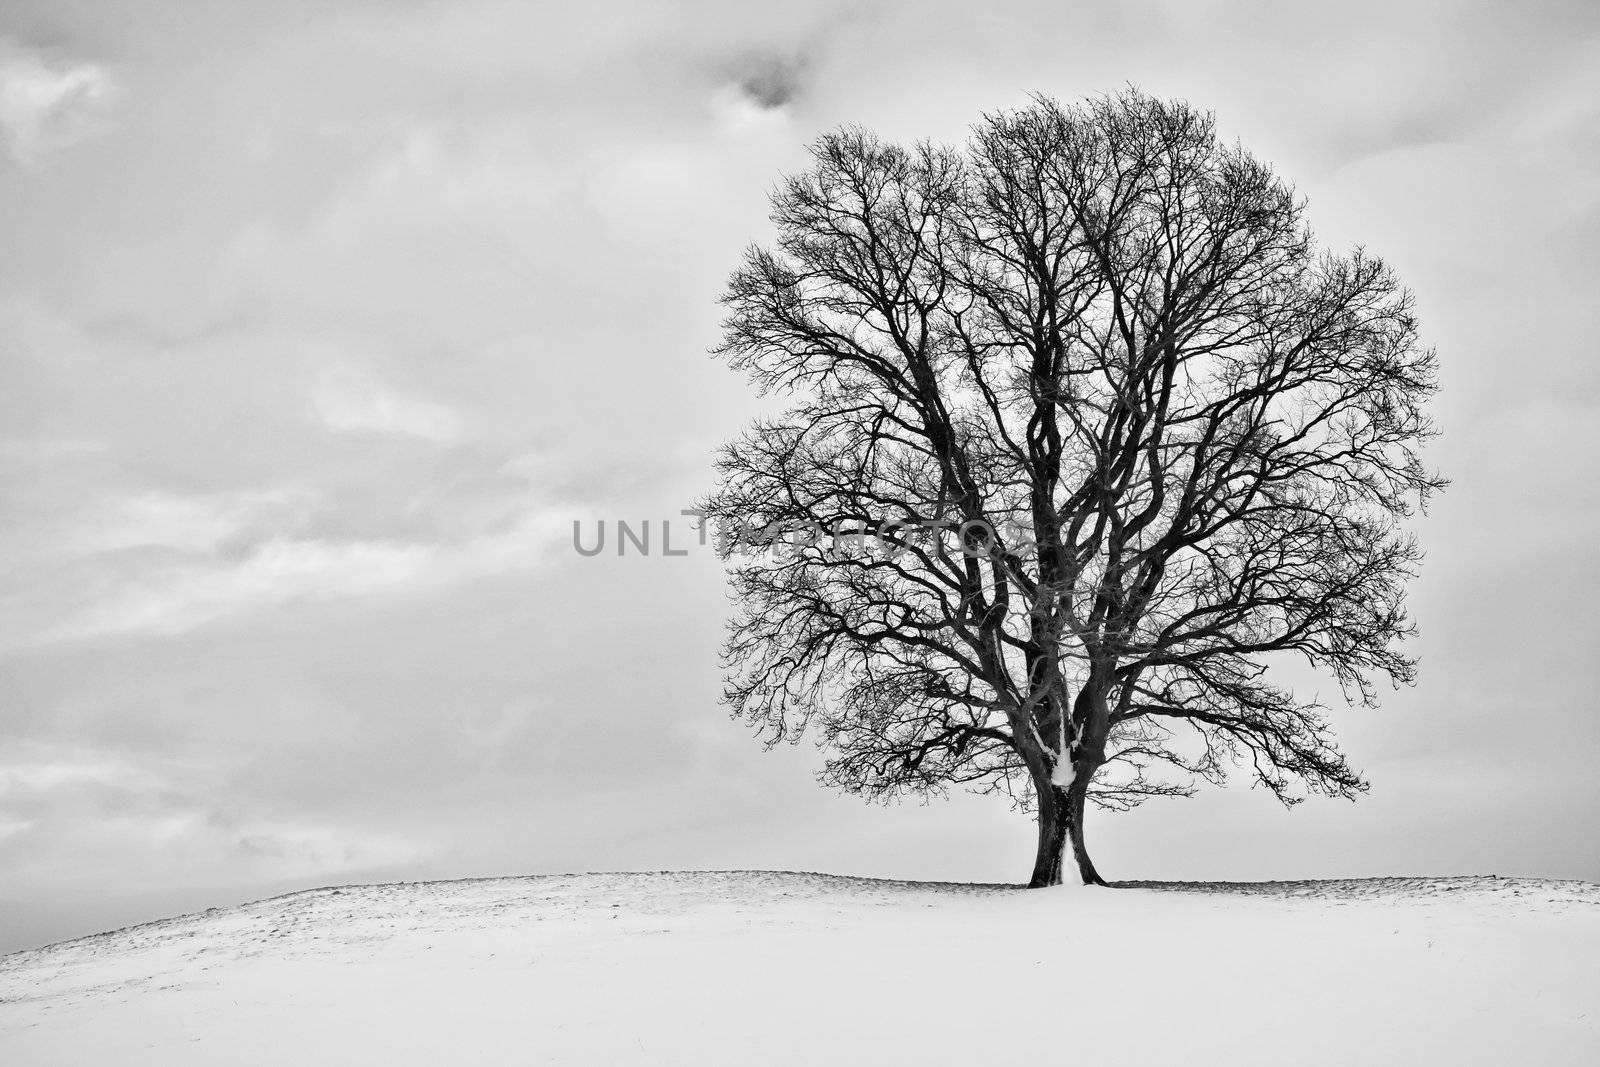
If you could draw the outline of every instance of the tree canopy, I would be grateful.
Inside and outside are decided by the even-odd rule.
[[[1404,591],[1422,555],[1404,521],[1445,483],[1419,459],[1436,382],[1435,353],[1420,344],[1412,297],[1381,260],[1360,249],[1335,254],[1315,244],[1301,199],[1264,162],[1218,137],[1212,115],[1130,90],[1068,106],[1047,98],[981,119],[963,146],[889,144],[858,128],[829,133],[814,144],[812,167],[783,181],[771,197],[775,243],[751,248],[728,284],[722,357],[789,406],[721,449],[717,488],[703,506],[718,529],[736,604],[726,646],[726,702],[771,743],[810,731],[827,749],[824,781],[870,798],[964,787],[1005,793],[1037,811],[1040,835],[1031,884],[1059,883],[1069,846],[1084,881],[1100,881],[1082,838],[1086,799],[1117,809],[1218,781],[1240,766],[1286,803],[1310,792],[1350,798],[1366,786],[1333,743],[1324,707],[1273,680],[1272,664],[1295,655],[1336,680],[1348,701],[1374,704],[1381,684],[1412,681]]]

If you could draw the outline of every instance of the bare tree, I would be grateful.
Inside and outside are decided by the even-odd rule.
[[[1316,249],[1295,193],[1242,148],[1218,142],[1212,116],[1131,90],[1068,107],[1042,97],[1021,111],[986,116],[963,148],[891,145],[855,128],[822,137],[809,171],[786,179],[772,196],[776,246],[752,248],[729,284],[723,357],[791,405],[721,450],[718,488],[704,506],[717,528],[738,608],[726,643],[727,703],[772,743],[812,730],[829,752],[822,780],[871,798],[965,786],[1004,793],[1036,810],[1040,834],[1031,885],[1059,884],[1069,843],[1082,880],[1100,882],[1082,835],[1086,800],[1121,809],[1153,795],[1184,794],[1241,764],[1286,804],[1308,791],[1351,798],[1367,786],[1332,744],[1323,708],[1268,679],[1272,663],[1296,655],[1337,680],[1349,702],[1374,703],[1379,681],[1411,682],[1415,663],[1396,648],[1411,631],[1402,596],[1421,554],[1402,521],[1445,483],[1421,465],[1416,450],[1433,433],[1424,406],[1436,388],[1434,353],[1419,347],[1411,297],[1382,262],[1359,250],[1339,256]]]

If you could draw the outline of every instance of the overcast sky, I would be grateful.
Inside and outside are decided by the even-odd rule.
[[[1020,104],[1031,90],[1072,99],[1127,84],[1197,103],[1299,187],[1323,239],[1381,253],[1416,292],[1425,335],[1443,357],[1442,436],[1429,457],[1456,482],[1418,529],[1430,555],[1415,594],[1422,682],[1335,723],[1373,792],[1356,804],[1314,800],[1289,813],[1246,784],[1091,822],[1090,841],[1108,877],[1285,877],[1474,872],[1600,878],[1600,564],[1600,369],[1593,328],[1600,242],[1600,7],[1572,4],[1114,4],[424,3],[300,0],[268,4],[7,0],[0,21],[0,950],[300,887],[341,882],[626,868],[773,867],[910,877],[1019,881],[1031,865],[1033,826],[996,799],[873,808],[815,787],[810,748],[766,753],[716,705],[723,584],[708,549],[677,558],[579,557],[570,524],[670,518],[710,486],[709,451],[752,414],[746,383],[705,354],[717,335],[717,295],[742,246],[767,234],[765,193],[821,130],[858,122],[892,138],[959,138],[981,111]]]

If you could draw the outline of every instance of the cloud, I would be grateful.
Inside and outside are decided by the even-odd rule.
[[[206,624],[300,600],[347,598],[403,589],[418,581],[435,550],[421,544],[274,539],[261,545],[236,562],[222,560],[164,568],[143,575],[54,630],[40,636],[44,642],[138,633],[169,635],[186,632]]]
[[[60,546],[74,553],[93,554],[143,548],[164,548],[186,553],[209,554],[250,531],[272,523],[303,521],[308,495],[284,489],[234,491],[197,497],[155,490],[120,495],[97,506]]]
[[[332,431],[346,434],[408,437],[443,445],[455,444],[464,436],[461,420],[451,408],[437,402],[403,396],[375,382],[345,377],[326,380],[313,394],[313,407],[317,418]]]
[[[714,92],[710,100],[710,109],[717,127],[722,133],[738,135],[782,127],[788,122],[794,103],[804,87],[804,75],[809,61],[804,54],[789,56],[776,53],[764,52],[747,55],[731,65],[729,79]]]
[[[529,510],[508,521],[458,541],[344,540],[275,536],[234,557],[226,553],[150,563],[131,574],[106,577],[94,597],[56,625],[30,629],[21,618],[13,620],[5,645],[15,650],[122,635],[175,636],[213,624],[298,603],[429,594],[486,576],[518,572],[537,567],[550,551],[564,545],[562,525],[542,511]],[[183,548],[213,548],[239,528],[228,514],[166,506],[156,527]]]
[[[97,796],[112,797],[120,804],[130,795],[158,792],[161,780],[147,769],[135,766],[124,760],[97,753],[77,753],[68,758],[17,760],[0,766],[0,805],[12,816],[30,816],[48,807],[52,795],[66,791],[79,792],[91,791]]]
[[[717,128],[721,133],[737,135],[760,132],[781,127],[788,122],[787,109],[781,106],[769,107],[748,93],[743,86],[727,85],[714,92],[709,105]]]
[[[112,857],[160,856],[195,873],[222,881],[235,876],[240,865],[260,876],[280,878],[325,877],[336,872],[415,860],[430,847],[414,837],[281,810],[272,801],[255,798],[243,803],[228,794],[215,770],[153,756],[37,746],[0,764],[0,857],[13,871],[53,882],[74,883],[90,875],[93,864]],[[63,839],[74,845],[70,852],[61,848]]]
[[[47,155],[68,146],[97,131],[117,88],[109,72],[99,64],[83,61],[54,61],[10,38],[0,37],[0,132],[12,157],[25,165],[36,165]]]
[[[748,60],[748,70],[738,82],[739,89],[754,104],[764,109],[776,109],[789,104],[801,91],[806,63],[804,57],[787,57],[779,55],[760,55]]]

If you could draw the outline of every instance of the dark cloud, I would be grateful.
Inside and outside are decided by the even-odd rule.
[[[804,54],[786,55],[768,53],[749,57],[741,63],[737,84],[741,92],[751,101],[763,109],[772,110],[787,106],[797,98],[805,88],[807,70],[810,65],[808,57]]]

